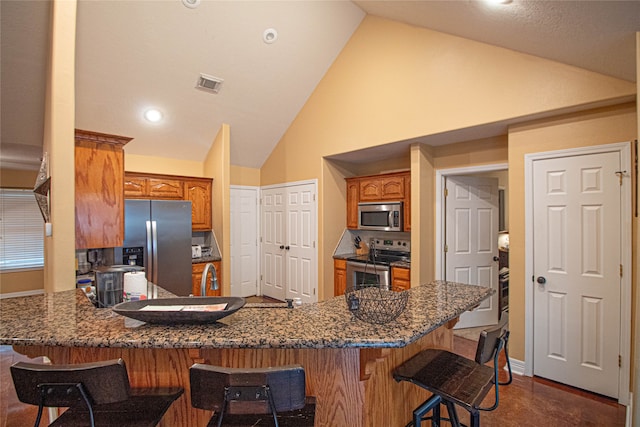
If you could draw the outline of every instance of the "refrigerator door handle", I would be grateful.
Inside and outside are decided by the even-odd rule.
[[[151,221],[146,221],[146,238],[147,250],[146,271],[148,278],[148,280],[155,283],[155,280],[153,276],[153,269],[154,263],[153,256],[154,250],[152,242],[152,232]]]
[[[152,265],[153,271],[152,276],[153,280],[151,281],[155,284],[158,284],[157,280],[158,278],[158,248],[157,225],[157,221],[151,221],[152,234],[153,254],[152,252],[153,257],[153,261]]]

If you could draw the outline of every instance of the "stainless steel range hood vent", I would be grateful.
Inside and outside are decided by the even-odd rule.
[[[204,74],[200,74],[199,78],[196,85],[196,88],[202,90],[213,93],[218,93],[224,80],[220,78],[215,77]]]

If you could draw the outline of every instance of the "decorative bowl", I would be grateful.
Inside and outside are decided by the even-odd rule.
[[[177,297],[173,298],[151,299],[119,303],[111,308],[114,312],[123,316],[150,323],[167,324],[193,324],[212,323],[233,313],[245,305],[245,299],[240,297]],[[226,304],[222,310],[220,304]]]

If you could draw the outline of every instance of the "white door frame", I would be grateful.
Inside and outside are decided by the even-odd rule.
[[[259,202],[261,194],[259,186],[230,185],[230,190],[238,189],[239,190],[255,190],[256,198],[256,202],[258,207],[256,210],[257,214],[256,219],[256,228],[258,242],[261,235],[261,231],[260,227],[261,223],[260,218],[260,206]],[[257,248],[256,273],[256,295],[261,295],[261,284],[260,279],[261,263],[260,244]],[[231,280],[228,281],[231,283]]]
[[[314,267],[314,271],[311,276],[316,278],[314,289],[316,300],[317,302],[318,294],[318,268],[319,270],[318,261],[318,227],[318,179],[307,180],[288,182],[263,186],[260,187],[260,202],[262,199],[262,193],[264,190],[310,184],[314,186],[314,199],[316,223],[314,225],[314,235],[312,236],[314,243],[313,247]],[[258,287],[259,295],[262,295],[262,280],[259,280]],[[258,215],[260,220],[262,217],[262,203],[261,201]],[[260,241],[259,258],[262,258],[262,241]],[[262,274],[261,266],[260,264],[259,274]]]
[[[534,317],[533,246],[533,161],[562,157],[609,152],[619,152],[622,170],[627,172],[623,175],[623,183],[621,191],[621,237],[622,245],[621,250],[623,275],[622,279],[620,316],[620,354],[622,358],[622,365],[619,376],[619,397],[618,402],[623,405],[629,405],[630,357],[631,329],[631,273],[632,269],[631,256],[632,241],[631,230],[631,185],[630,181],[631,161],[631,146],[629,142],[625,142],[528,154],[525,155],[525,280],[524,286],[525,292],[525,350],[524,375],[533,376],[534,350],[533,346],[534,332]]]
[[[444,197],[445,177],[455,175],[467,175],[477,173],[481,173],[508,169],[508,163],[498,163],[496,164],[473,166],[458,168],[440,169],[436,170],[436,187],[435,192],[436,214],[435,223],[436,227],[435,246],[435,256],[436,260],[435,271],[435,276],[436,280],[440,280],[444,277],[445,267],[443,254],[444,242],[444,227],[446,215]]]

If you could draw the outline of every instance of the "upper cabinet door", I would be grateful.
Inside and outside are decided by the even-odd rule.
[[[124,156],[123,147],[131,138],[86,131],[75,130],[75,214],[76,248],[80,249],[113,247],[122,246],[124,235]]]
[[[124,181],[124,191],[125,197],[130,198],[143,198],[147,197],[149,192],[148,185],[148,179],[142,177],[134,176],[130,176],[127,174]]]
[[[185,194],[185,199],[192,201],[192,229],[200,231],[211,230],[212,228],[212,207],[211,203],[212,195],[212,181],[210,180],[188,180],[184,182]]]
[[[405,193],[404,176],[392,176],[390,177],[385,177],[381,179],[381,198],[384,200],[397,200],[402,201],[405,197]]]
[[[149,197],[155,199],[173,199],[184,200],[184,190],[183,181],[179,179],[157,178],[148,178]]]
[[[361,179],[359,183],[359,197],[360,201],[376,201],[381,200],[382,196],[382,183],[381,179],[371,178],[367,178],[365,179]]]
[[[358,229],[358,214],[359,192],[359,181],[356,179],[347,179],[347,228],[352,229]]]

